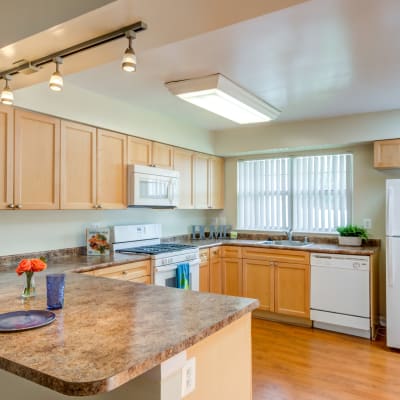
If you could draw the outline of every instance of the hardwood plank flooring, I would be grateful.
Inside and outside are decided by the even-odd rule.
[[[400,400],[400,352],[390,350],[385,347],[385,340],[381,337],[375,342],[350,336],[315,329],[305,328],[256,319],[253,319],[253,400],[394,400]]]

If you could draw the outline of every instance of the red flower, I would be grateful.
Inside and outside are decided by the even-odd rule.
[[[31,270],[34,272],[39,272],[43,270],[47,267],[46,263],[44,262],[40,259],[31,259]]]
[[[16,269],[16,274],[21,275],[26,272],[39,272],[43,270],[47,267],[46,263],[43,260],[39,259],[23,259],[18,265]]]
[[[18,275],[22,275],[24,272],[28,272],[31,271],[31,260],[29,259],[23,259],[18,265],[16,272]]]

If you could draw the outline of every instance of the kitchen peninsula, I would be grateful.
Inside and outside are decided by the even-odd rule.
[[[195,358],[196,379],[195,390],[186,397],[190,400],[201,399],[251,399],[251,363],[250,312],[259,305],[256,300],[172,289],[102,278],[67,272],[66,279],[65,305],[63,309],[55,311],[56,320],[48,326],[23,332],[0,334],[0,379],[2,398],[39,400],[72,398],[80,396],[97,399],[122,399],[170,400],[181,399],[182,369],[190,358]],[[46,308],[45,272],[36,274],[37,297],[23,301],[19,296],[23,283],[12,268],[5,267],[0,269],[0,312]],[[68,269],[63,265],[50,265],[47,272],[59,272]]]

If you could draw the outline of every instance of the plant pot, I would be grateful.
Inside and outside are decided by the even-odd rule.
[[[361,246],[362,242],[362,238],[361,237],[351,236],[339,236],[339,245],[348,246],[354,246],[358,247]]]

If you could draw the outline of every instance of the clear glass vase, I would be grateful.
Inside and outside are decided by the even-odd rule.
[[[36,294],[36,290],[34,277],[34,273],[32,272],[25,272],[26,278],[24,289],[22,295],[23,298],[27,298],[34,297]]]

